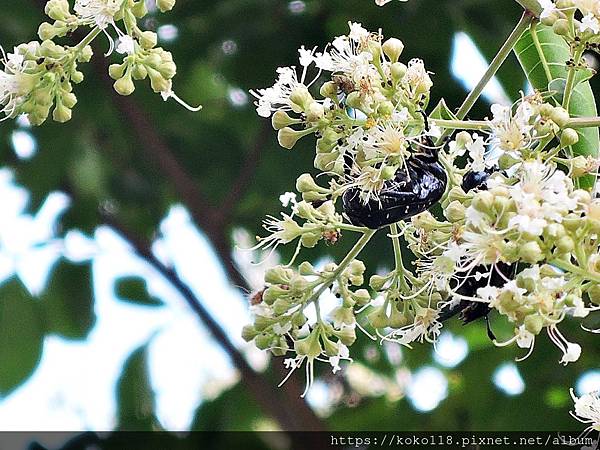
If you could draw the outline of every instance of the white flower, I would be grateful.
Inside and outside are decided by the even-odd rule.
[[[466,148],[472,161],[471,165],[471,169],[476,172],[480,172],[485,170],[486,164],[484,159],[485,151],[485,145],[483,137],[479,136],[475,133],[473,136],[473,141],[466,144]]]
[[[362,27],[362,24],[359,23],[349,22],[350,32],[348,36],[353,41],[358,43],[368,38],[370,34],[369,31]]]
[[[23,102],[33,85],[36,76],[25,73],[25,60],[19,49],[15,48],[13,53],[7,54],[4,63],[4,70],[0,71],[0,102],[1,110],[5,115],[4,120],[14,117],[17,113],[19,107]]]
[[[381,336],[383,340],[392,341],[411,348],[410,343],[417,341],[421,342],[426,341],[430,343],[435,343],[440,334],[443,324],[437,320],[439,316],[439,310],[430,308],[420,308],[415,314],[414,323],[399,329],[393,331],[385,336]]]
[[[537,218],[532,218],[526,215],[516,215],[510,219],[509,223],[509,227],[517,227],[519,231],[530,234],[536,236],[540,236],[543,232],[544,229],[547,224],[546,220]]]
[[[600,23],[596,17],[592,13],[588,13],[581,19],[581,23],[579,24],[579,28],[582,33],[589,29],[591,31],[595,34],[600,34]]]
[[[491,141],[492,147],[501,151],[509,154],[514,157],[520,158],[520,150],[530,147],[535,138],[533,128],[529,123],[532,116],[532,107],[530,103],[524,100],[519,104],[513,116],[512,110],[510,107],[497,104],[493,104],[491,107],[493,118],[490,122],[492,137]]]
[[[586,431],[591,431],[593,430],[600,431],[600,397],[599,392],[591,392],[578,397],[575,395],[573,389],[570,389],[570,393],[574,403],[574,413],[572,410],[570,414],[579,421],[589,425]]]
[[[574,362],[578,360],[581,354],[582,349],[579,344],[569,342],[560,332],[554,324],[546,328],[551,341],[564,353],[560,361],[561,364],[566,365],[571,362]]]
[[[375,0],[375,4],[379,6],[383,6],[388,3],[392,1],[393,0]],[[400,0],[398,1],[406,2],[409,0]]]
[[[119,38],[116,50],[119,54],[123,54],[132,55],[135,53],[135,41],[132,37],[128,35],[124,35]]]
[[[410,91],[413,97],[422,94],[427,94],[433,85],[433,83],[429,75],[424,66],[424,62],[420,59],[415,58],[409,61],[408,66],[404,80],[408,85]]]
[[[540,18],[544,18],[549,16],[554,12],[558,10],[552,0],[538,0],[539,3],[542,8],[542,11],[540,15]]]
[[[76,0],[74,7],[75,12],[81,21],[87,24],[98,26],[99,28],[103,29],[107,28],[110,24],[114,24],[114,17],[118,12],[123,4],[123,0]]]
[[[279,200],[281,203],[283,207],[287,207],[291,204],[293,208],[297,203],[297,197],[295,193],[291,192],[287,192],[279,196]]]
[[[341,368],[339,364],[341,360],[351,360],[349,357],[349,350],[347,346],[342,343],[338,341],[337,346],[338,344],[338,354],[335,356],[329,357],[329,363],[332,367],[332,371],[335,375]]]
[[[484,301],[490,303],[494,301],[497,297],[500,290],[496,287],[488,285],[489,286],[482,287],[477,289],[477,296],[483,300]]]

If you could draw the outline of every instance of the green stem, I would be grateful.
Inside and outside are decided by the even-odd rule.
[[[538,18],[542,11],[542,8],[538,0],[516,0],[525,10],[530,12],[536,16]]]
[[[577,118],[572,118],[566,123],[565,127],[577,129],[578,128],[600,127],[600,117],[581,117]]]
[[[552,265],[560,269],[574,274],[584,279],[595,282],[600,283],[600,275],[593,274],[586,270],[566,261],[557,259],[549,262]]]
[[[470,120],[457,120],[435,119],[429,118],[430,122],[439,127],[448,130],[490,130],[490,125],[488,121],[478,120],[480,121]]]
[[[89,33],[83,39],[79,44],[75,47],[76,51],[80,52],[95,39],[102,31],[99,27],[96,27]]]
[[[553,79],[549,66],[548,62],[542,48],[537,32],[537,21],[533,21],[530,27],[530,31],[533,42],[537,52],[540,58],[540,61],[544,70],[548,83],[550,83]]]
[[[515,45],[532,21],[534,17],[531,13],[526,11],[521,18],[496,55],[493,59],[488,68],[478,83],[466,98],[456,114],[457,119],[461,120],[465,118],[476,102],[481,95],[488,82],[492,79],[513,49]],[[442,143],[444,139],[451,134],[451,130],[447,129],[438,140],[438,144]]]
[[[312,302],[318,299],[320,296],[339,276],[364,248],[377,231],[370,229],[363,234],[346,256],[340,263],[329,279],[320,286],[318,290],[313,293],[306,303],[307,305]]]
[[[575,80],[577,71],[577,67],[581,61],[582,56],[585,48],[581,47],[575,51],[573,59],[574,61],[574,66],[569,67],[562,106],[565,110],[569,111],[569,106],[571,97],[575,84]]]
[[[395,223],[390,225],[390,232],[393,245],[395,261],[396,269],[396,275],[404,292],[408,292],[409,288],[405,278],[405,268],[403,262],[401,247],[400,243],[398,225]]]

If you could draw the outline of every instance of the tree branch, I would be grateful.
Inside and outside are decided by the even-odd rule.
[[[158,271],[182,296],[201,322],[227,354],[241,375],[241,381],[266,413],[274,418],[285,431],[324,431],[324,426],[300,396],[298,391],[292,392],[285,386],[278,388],[262,374],[255,371],[248,363],[229,338],[227,334],[204,307],[191,290],[178,276],[173,270],[163,265],[154,255],[151,250],[151,243],[137,236],[118,222],[116,218],[106,212],[102,212],[103,221],[115,230],[130,243],[136,253]],[[282,396],[286,397],[284,402],[280,401]],[[302,444],[299,448],[305,448]]]

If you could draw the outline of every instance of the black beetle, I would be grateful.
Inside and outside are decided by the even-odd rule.
[[[386,181],[377,196],[366,202],[361,198],[361,188],[353,187],[345,191],[342,198],[344,211],[352,224],[375,229],[403,220],[427,210],[439,200],[445,192],[447,181],[447,177],[445,171],[439,162],[438,157],[431,138],[425,136],[418,145],[418,147],[407,161],[406,166],[399,169],[392,180]]]

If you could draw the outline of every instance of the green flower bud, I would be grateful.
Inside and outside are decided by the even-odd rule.
[[[322,236],[322,234],[318,231],[313,231],[315,232],[305,233],[301,236],[301,242],[303,247],[307,248],[311,248],[315,247],[317,243],[321,240]]]
[[[386,101],[379,104],[377,110],[378,113],[384,116],[391,116],[395,109],[395,107],[393,103],[389,101]]]
[[[292,149],[296,145],[297,141],[307,134],[303,131],[296,131],[289,127],[284,127],[278,131],[278,141],[280,146],[286,149]]]
[[[575,244],[574,240],[570,237],[566,235],[560,238],[556,243],[556,247],[559,251],[559,252],[563,254],[572,252],[575,246]]]
[[[389,326],[389,319],[386,315],[383,307],[376,307],[372,312],[367,315],[367,318],[370,324],[375,328],[384,328]]]
[[[109,74],[112,79],[117,80],[123,77],[124,74],[127,67],[127,64],[123,63],[124,64],[111,64],[109,67]]]
[[[69,8],[69,4],[67,0],[49,0],[46,4],[44,9],[46,14],[47,15],[54,20],[60,21],[64,21],[68,19],[71,15]]]
[[[556,3],[556,7],[561,10],[564,10],[572,8],[575,6],[575,2],[572,0],[557,0]]]
[[[156,0],[156,5],[159,10],[164,13],[165,12],[172,10],[176,2],[176,0]]]
[[[257,348],[261,350],[265,350],[269,348],[271,344],[272,337],[265,334],[260,334],[255,337],[255,338],[254,342]]]
[[[77,84],[81,83],[84,79],[84,75],[82,72],[78,71],[74,71],[71,76],[71,81],[76,84]]]
[[[354,327],[344,327],[339,331],[334,333],[338,336],[339,339],[344,345],[349,346],[353,345],[356,340],[356,332]]]
[[[271,353],[275,356],[285,356],[289,349],[289,347],[285,338],[285,337],[281,336],[276,339],[276,340],[273,344],[271,350],[270,348]]]
[[[383,43],[382,47],[383,51],[392,63],[396,63],[398,60],[404,49],[404,44],[398,39],[394,38],[390,38]]]
[[[408,319],[404,313],[398,310],[397,305],[392,304],[390,317],[389,322],[389,326],[393,328],[400,328],[408,324]]]
[[[294,275],[294,271],[292,269],[286,268],[282,266],[276,266],[268,269],[265,273],[265,282],[271,284],[288,284],[291,280]]]
[[[320,153],[315,156],[314,163],[314,167],[322,171],[328,171],[332,170],[333,163],[338,157],[338,155],[334,153]]]
[[[391,65],[391,70],[390,68],[392,79],[397,82],[402,80],[406,74],[407,68],[405,64],[397,62],[396,62]]]
[[[298,355],[304,355],[310,358],[316,358],[321,354],[322,350],[318,337],[319,337],[318,328],[316,328],[307,337],[298,340],[294,343],[294,347]]]
[[[134,92],[135,88],[135,85],[129,75],[126,75],[116,81],[113,86],[116,92],[123,96],[127,96]]]
[[[70,120],[72,116],[72,110],[67,107],[61,103],[58,103],[53,111],[53,118],[56,122],[63,123],[64,123]]]
[[[352,297],[355,301],[357,306],[363,306],[370,302],[371,300],[371,296],[368,290],[364,289],[358,289],[358,290],[353,293],[352,292]]]
[[[316,183],[313,178],[310,174],[305,173],[298,178],[296,182],[296,189],[301,193],[314,191],[318,191],[323,190]]]
[[[144,17],[148,12],[146,5],[144,0],[141,0],[136,3],[135,3],[131,9],[132,13],[136,16],[134,17],[140,18]]]
[[[481,212],[491,212],[494,202],[494,196],[488,191],[479,191],[473,199],[472,206],[476,209]]]
[[[317,272],[312,264],[307,261],[304,261],[299,265],[298,270],[300,275],[307,276],[315,275]]]
[[[62,104],[66,106],[67,108],[71,109],[75,106],[77,102],[77,98],[76,97],[72,92],[69,92],[62,95],[61,100]]]
[[[307,319],[305,315],[304,315],[302,311],[299,311],[292,316],[292,325],[295,327],[300,328],[306,323]]]
[[[553,25],[552,28],[555,34],[562,36],[566,36],[570,33],[570,29],[569,22],[567,19],[561,19],[563,18],[556,20]]]
[[[444,213],[445,216],[449,221],[455,223],[464,220],[465,218],[466,209],[463,204],[456,200],[454,200],[445,208]]]
[[[91,46],[87,45],[80,51],[77,57],[77,61],[82,63],[86,63],[90,61],[93,56],[93,50]]]
[[[50,40],[44,40],[40,46],[40,55],[46,57],[56,59],[60,59],[66,56],[66,52],[64,48],[56,44]]]
[[[275,320],[267,317],[258,315],[255,318],[254,326],[257,331],[262,331],[269,327],[275,323]]]
[[[317,122],[324,117],[324,108],[322,104],[317,102],[312,102],[308,107],[306,115],[308,122]]]
[[[249,342],[253,340],[258,334],[258,333],[254,327],[255,326],[249,325],[247,325],[243,327],[242,332],[242,338],[247,342]]]
[[[300,122],[300,120],[290,117],[286,112],[278,110],[273,114],[271,122],[274,129],[279,130],[289,126]]]
[[[539,245],[536,241],[529,241],[519,247],[519,256],[526,262],[533,264],[544,259],[544,255]]]
[[[587,293],[589,298],[591,302],[597,305],[600,305],[600,284],[594,284],[588,289]]]
[[[311,191],[313,192],[303,192],[302,195],[302,199],[306,202],[321,202],[327,200],[327,194],[320,194],[322,193]]]
[[[150,78],[151,86],[152,90],[156,93],[159,93],[169,91],[172,85],[170,81],[164,77],[157,71],[149,67],[147,67],[148,74]]]
[[[541,21],[544,25],[552,27],[554,24],[560,17],[558,13],[554,11],[551,12],[551,13],[545,16],[541,19]]]
[[[562,128],[566,126],[566,125],[570,119],[570,115],[569,114],[564,108],[560,107],[555,107],[550,116],[551,120],[555,123],[560,127]]]
[[[284,314],[291,308],[292,304],[288,301],[284,299],[281,298],[276,300],[273,304],[273,311],[275,315],[280,316]]]
[[[369,279],[369,284],[372,289],[376,291],[381,291],[384,287],[389,278],[386,276],[374,275]]]
[[[140,64],[136,64],[133,66],[132,75],[133,79],[138,80],[142,80],[146,78],[148,74],[147,70],[145,66]]]
[[[544,325],[544,319],[540,316],[536,314],[526,316],[524,320],[524,325],[527,331],[537,336],[541,331]]]
[[[337,100],[338,90],[338,88],[336,84],[332,81],[328,81],[322,85],[320,89],[320,93],[323,97]]]
[[[289,100],[293,103],[292,107],[295,112],[301,112],[305,111],[308,107],[314,100],[307,88],[304,86],[298,86],[290,93]]]
[[[45,22],[44,22],[39,26],[38,31],[38,35],[42,41],[43,40],[48,40],[52,39],[58,35],[59,33],[53,25],[49,23]]]
[[[351,92],[346,98],[346,104],[352,108],[361,109],[363,105],[362,103],[362,99],[360,93],[356,92]]]
[[[323,342],[323,349],[326,355],[330,357],[338,355],[339,351],[339,349],[338,345],[323,335],[321,335],[321,338]]]
[[[564,129],[561,135],[560,140],[561,147],[567,147],[576,144],[579,140],[579,134],[574,129],[570,128],[565,128],[567,129]]]
[[[572,170],[573,177],[579,177],[584,175],[588,173],[590,165],[588,159],[581,155],[575,157],[570,159],[570,162]]]

